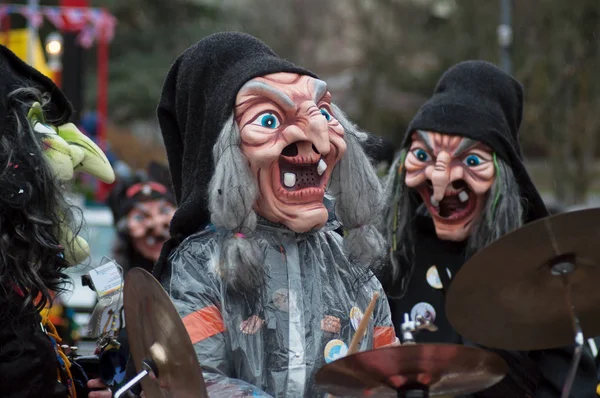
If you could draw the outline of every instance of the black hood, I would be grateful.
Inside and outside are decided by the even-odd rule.
[[[172,182],[178,205],[178,209],[171,224],[171,236],[185,237],[199,230],[210,222],[208,207],[208,186],[214,171],[212,149],[224,124],[233,111],[237,93],[246,82],[254,78],[277,72],[288,72],[316,77],[315,75],[279,57],[261,41],[247,34],[235,32],[227,32],[210,35],[188,49],[175,61],[166,78],[158,108],[158,118],[167,152]]]
[[[178,207],[170,226],[171,239],[165,243],[154,271],[155,276],[160,279],[170,253],[183,239],[210,224],[210,214],[208,208],[208,188],[214,169],[212,150],[225,123],[233,112],[237,93],[246,82],[254,78],[280,72],[285,72],[318,77],[312,73],[278,56],[264,43],[250,35],[236,32],[222,32],[206,37],[180,55],[172,66],[165,80],[157,112],[167,153],[172,183]]]
[[[50,103],[44,107],[45,116],[47,120],[57,125],[67,123],[72,114],[72,106],[66,97],[51,79],[45,76],[22,60],[6,47],[0,44],[0,131],[5,131],[6,128],[5,123],[9,120],[8,113],[10,106],[8,102],[8,95],[13,91],[19,88],[29,87],[33,87],[37,89],[41,92],[50,95]]]
[[[412,132],[420,130],[463,136],[482,142],[492,149],[498,156],[511,167],[521,191],[527,221],[546,217],[548,212],[523,163],[522,153],[519,141],[519,128],[522,120],[523,106],[523,88],[519,82],[493,64],[482,61],[465,61],[450,68],[440,79],[431,98],[422,106],[410,124],[402,145],[404,149],[410,146]]]

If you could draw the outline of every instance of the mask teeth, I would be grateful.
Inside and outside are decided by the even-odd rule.
[[[317,167],[317,172],[320,177],[324,172],[325,172],[327,168],[327,164],[325,163],[323,159],[320,159],[320,160]]]
[[[437,207],[439,206],[439,202],[432,196],[430,198],[430,202],[432,206]]]

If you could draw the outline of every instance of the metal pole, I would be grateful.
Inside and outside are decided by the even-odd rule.
[[[37,27],[35,26],[34,19],[38,12],[39,6],[39,0],[28,0],[28,5],[30,13],[30,17],[28,19],[28,29],[27,52],[27,61],[30,65],[34,65],[34,44],[38,34]]]
[[[512,13],[512,0],[500,0],[501,14],[501,21],[497,31],[500,48],[501,67],[507,74],[512,74],[512,68],[511,49],[513,32],[512,31],[512,23],[511,19]]]

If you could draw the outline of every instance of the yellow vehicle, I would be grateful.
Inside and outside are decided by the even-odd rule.
[[[0,32],[0,44],[5,45],[21,59],[27,61],[27,48],[29,37],[29,33],[27,29],[16,29],[6,32]],[[53,79],[54,78],[53,73],[48,66],[43,46],[39,37],[35,37],[33,45],[33,62],[32,66],[45,75]]]

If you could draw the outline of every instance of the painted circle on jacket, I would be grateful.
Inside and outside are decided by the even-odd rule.
[[[426,274],[426,278],[429,285],[436,289],[441,289],[443,288],[443,284],[440,277],[436,266],[432,265],[428,270]],[[450,270],[446,268],[446,271],[448,275],[448,278],[452,279],[452,276]]]
[[[350,320],[351,324],[355,331],[358,327],[364,315],[361,310],[357,307],[352,307],[350,311]]]
[[[436,312],[433,306],[426,302],[420,302],[413,307],[411,311],[411,320],[415,321],[417,316],[422,316],[426,320],[433,323],[436,318]]]
[[[325,347],[324,352],[324,356],[326,363],[330,363],[347,355],[348,349],[347,345],[341,340],[337,339],[333,340],[329,341]]]
[[[281,311],[288,312],[289,310],[289,294],[288,289],[284,288],[280,288],[273,293],[272,298],[274,305]]]

